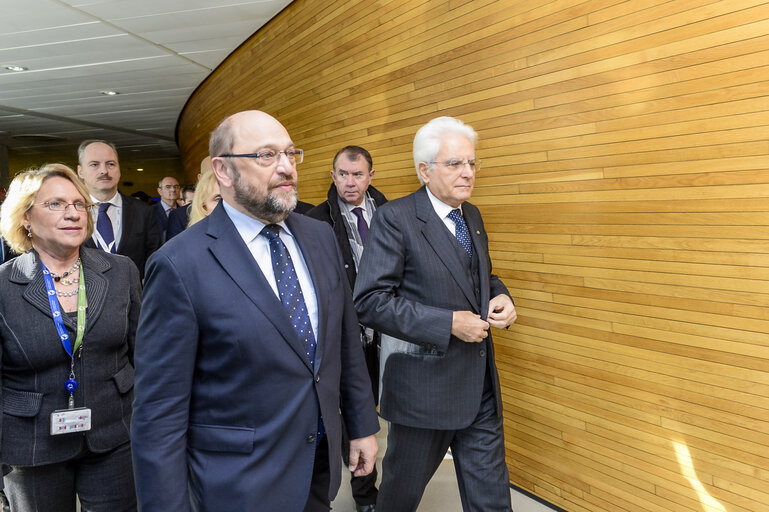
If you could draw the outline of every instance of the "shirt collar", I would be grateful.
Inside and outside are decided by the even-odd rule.
[[[223,207],[243,240],[248,245],[259,235],[266,224],[238,210],[222,198]],[[293,236],[286,224],[284,220],[276,224],[282,227],[288,235]]]
[[[119,192],[116,192],[114,196],[107,201],[106,202],[118,208],[122,208],[122,198]],[[99,200],[92,195],[89,194],[92,202],[97,205],[103,202]]]
[[[433,195],[429,188],[430,187],[425,186],[426,191],[432,205],[439,218],[443,219],[447,217],[452,210],[457,209],[443,202]],[[457,208],[462,212],[461,205]]]

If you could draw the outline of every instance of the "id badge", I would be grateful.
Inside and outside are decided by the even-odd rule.
[[[82,408],[58,410],[51,413],[51,426],[50,435],[56,435],[87,431],[91,429],[91,408],[80,407]]]

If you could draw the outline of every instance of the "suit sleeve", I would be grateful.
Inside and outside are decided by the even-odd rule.
[[[375,402],[360,340],[360,328],[353,304],[350,289],[345,277],[339,245],[334,241],[339,269],[344,281],[344,299],[342,321],[341,360],[342,368],[340,386],[340,401],[343,418],[350,439],[359,439],[376,433],[379,429],[379,425]]]
[[[142,308],[136,338],[135,363],[136,371],[134,409],[131,426],[133,459],[138,501],[142,510],[170,510],[182,512],[190,510],[186,448],[190,400],[198,340],[198,326],[193,305],[183,279],[173,264],[165,254],[157,253],[148,262]]]
[[[410,237],[399,218],[399,212],[388,203],[378,209],[373,221],[359,267],[354,294],[355,306],[361,323],[382,333],[413,343],[445,352],[449,346],[453,316],[452,310],[431,306],[402,294],[400,289],[407,278],[407,253],[415,251]]]

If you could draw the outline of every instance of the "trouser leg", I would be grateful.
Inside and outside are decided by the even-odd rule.
[[[382,478],[376,508],[378,512],[411,512],[417,509],[427,484],[439,466],[453,437],[454,431],[421,429],[390,423],[387,448],[382,465]]]

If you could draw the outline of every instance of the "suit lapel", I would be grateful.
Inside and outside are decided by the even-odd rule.
[[[121,226],[121,235],[119,243],[116,249],[116,252],[122,254],[125,245],[130,238],[130,235],[134,229],[136,215],[134,211],[132,202],[136,199],[130,198],[120,193],[122,201]]]
[[[81,260],[87,288],[87,296],[86,333],[100,316],[107,298],[108,282],[103,273],[110,268],[109,262],[96,249],[90,254],[81,250]],[[23,297],[31,304],[49,317],[53,318],[38,257],[34,251],[30,251],[14,259],[14,272],[10,280],[20,283],[28,283],[23,293]],[[65,325],[74,331],[77,326],[77,321],[68,314],[62,315]]]
[[[488,277],[492,271],[489,267],[490,259],[489,259],[487,242],[482,234],[485,233],[482,220],[480,213],[475,206],[465,203],[463,207],[463,212],[470,234],[474,248],[477,254],[480,280],[480,305],[481,318],[486,318],[488,315],[488,308],[490,296],[489,282]]]
[[[273,291],[243,240],[222,206],[218,206],[209,217],[207,234],[215,239],[209,246],[210,251],[235,284],[264,314],[311,371],[304,344],[299,340],[295,332],[291,327],[291,322],[283,306]]]
[[[462,260],[454,245],[454,237],[436,213],[423,186],[415,195],[417,218],[424,222],[422,233],[435,252],[437,256],[447,268],[450,274],[472,305],[478,303],[473,288],[473,284],[465,278],[467,262]]]
[[[112,267],[104,252],[98,250],[86,251],[81,251],[81,258],[87,290],[87,301],[86,332],[91,328],[100,316],[108,297],[109,289],[109,283],[104,273]],[[65,323],[72,328],[76,329],[76,320],[65,314]]]

